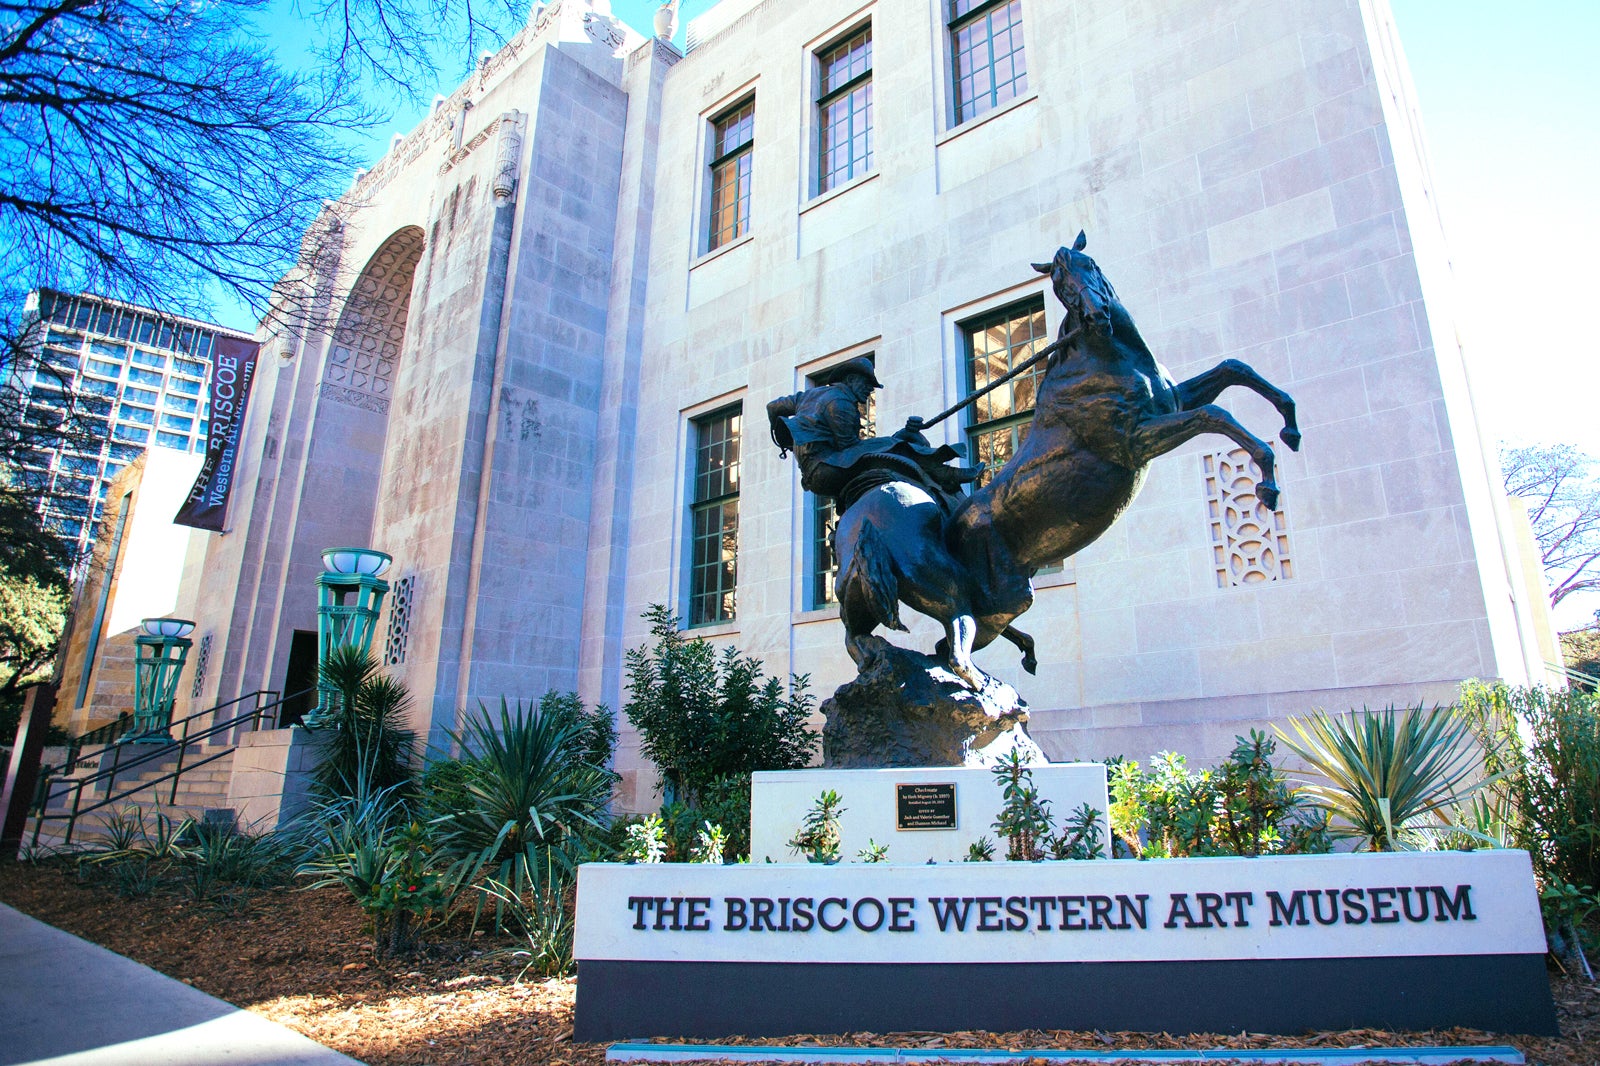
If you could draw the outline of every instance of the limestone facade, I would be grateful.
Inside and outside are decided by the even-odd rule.
[[[1449,306],[1449,271],[1408,82],[1385,0],[1019,0],[983,10],[1022,50],[1026,76],[959,123],[954,88],[971,56],[952,49],[944,0],[728,0],[691,26],[689,54],[641,37],[579,0],[559,0],[395,146],[326,219],[302,278],[322,312],[303,327],[271,322],[227,533],[212,538],[186,589],[201,636],[214,636],[203,701],[284,685],[294,631],[314,631],[318,551],[349,542],[389,551],[410,593],[395,672],[415,693],[415,726],[440,745],[463,707],[560,688],[620,708],[624,651],[646,639],[641,610],[661,602],[690,617],[696,436],[703,417],[741,407],[735,617],[698,630],[763,657],[771,673],[807,673],[821,696],[852,674],[834,610],[815,598],[816,521],[793,464],[767,442],[761,409],[843,359],[871,353],[881,381],[876,420],[884,432],[960,399],[969,390],[967,332],[988,313],[1033,300],[1053,336],[1062,312],[1032,269],[1080,231],[1157,355],[1180,380],[1234,356],[1296,396],[1305,451],[1279,450],[1279,511],[1259,507],[1251,471],[1224,438],[1203,438],[1156,462],[1137,502],[1098,544],[1036,579],[1037,603],[1020,623],[1039,640],[1039,676],[1026,678],[1008,645],[981,652],[980,665],[1017,685],[1033,707],[1033,735],[1058,760],[1175,750],[1212,761],[1245,729],[1310,709],[1446,700],[1467,676],[1526,681],[1542,670],[1532,587],[1473,407]],[[822,193],[822,56],[870,29],[870,154]],[[713,243],[711,215],[724,211],[722,119],[751,101],[744,229]],[[651,807],[654,780],[622,721],[623,806]],[[1255,396],[1222,399],[1260,437],[1277,433],[1277,415]],[[968,437],[955,418],[935,432],[954,444]],[[906,639],[930,648],[936,634],[924,621]]]

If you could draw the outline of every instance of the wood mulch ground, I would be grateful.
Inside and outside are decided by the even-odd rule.
[[[375,961],[360,911],[338,889],[262,891],[233,915],[164,894],[131,900],[120,898],[104,885],[79,883],[71,864],[0,864],[0,901],[297,1031],[373,1066],[508,1066],[600,1066],[606,1045],[574,1043],[570,1040],[574,986],[571,979],[517,981],[522,962],[508,956],[509,943],[486,938],[434,942],[422,957],[396,963]],[[1370,1030],[1308,1034],[1296,1039],[1255,1035],[1173,1037],[1162,1034],[1076,1032],[851,1034],[843,1037],[797,1035],[779,1041],[728,1040],[743,1045],[794,1043],[965,1048],[1136,1049],[1317,1047],[1513,1044],[1538,1066],[1597,1066],[1600,1062],[1600,987],[1556,975],[1552,980],[1563,1036],[1554,1040],[1461,1030],[1409,1034]]]

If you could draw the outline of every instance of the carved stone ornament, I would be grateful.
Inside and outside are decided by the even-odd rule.
[[[496,156],[495,175],[492,190],[496,206],[503,208],[514,203],[518,182],[522,144],[522,125],[520,112],[512,111],[503,114],[499,121],[499,137]]]
[[[1289,580],[1293,575],[1286,516],[1282,508],[1268,508],[1259,496],[1260,470],[1243,449],[1232,449],[1203,456],[1209,520],[1218,588],[1225,588]]]
[[[389,409],[389,401],[386,397],[376,396],[369,393],[325,382],[319,386],[319,393],[321,397],[332,402],[384,415]]]
[[[654,30],[657,37],[669,41],[675,35],[679,19],[678,4],[677,0],[669,0],[669,2],[663,3],[654,16]]]

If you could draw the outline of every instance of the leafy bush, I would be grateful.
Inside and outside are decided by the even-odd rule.
[[[627,824],[623,846],[619,850],[619,859],[630,864],[657,864],[664,861],[667,851],[664,824],[661,816],[651,815]]]
[[[1084,803],[1079,805],[1065,823],[1060,833],[1051,836],[1048,843],[1048,858],[1059,860],[1091,860],[1105,857],[1105,847],[1101,822],[1101,812]]]
[[[995,764],[993,774],[1002,791],[1002,808],[992,827],[1000,839],[1006,841],[1008,861],[1036,861],[1044,857],[1044,850],[1052,831],[1049,803],[1041,799],[1032,781],[1031,769],[1016,749],[1012,749]]]
[[[575,926],[575,881],[572,868],[564,863],[560,849],[548,849],[545,853],[545,863],[534,869],[530,883],[519,893],[499,881],[489,880],[484,890],[508,913],[521,932],[528,947],[513,952],[514,956],[529,959],[518,978],[531,971],[546,977],[566,975],[574,968],[573,945]]]
[[[662,605],[651,605],[645,613],[654,643],[627,652],[628,700],[623,710],[640,735],[641,752],[657,766],[678,800],[693,806],[717,780],[731,775],[746,776],[752,771],[800,768],[808,764],[819,738],[805,727],[813,706],[806,675],[791,675],[788,695],[779,679],[766,677],[760,660],[729,647],[720,653],[702,638],[687,639],[680,631],[679,619]]]
[[[1262,733],[1252,730],[1248,737],[1239,736],[1229,758],[1216,769],[1191,772],[1183,755],[1167,752],[1155,755],[1147,772],[1135,760],[1119,760],[1109,765],[1112,800],[1110,818],[1114,834],[1133,856],[1141,858],[1316,853],[1330,850],[1325,817],[1314,814],[1272,762],[1276,742]]]
[[[841,836],[840,817],[846,810],[841,806],[842,798],[835,790],[829,789],[821,793],[805,816],[801,826],[788,845],[791,850],[806,857],[808,862],[819,864],[836,864],[840,859]]]
[[[692,854],[700,827],[707,822],[721,827],[725,834],[724,854],[730,859],[748,858],[750,850],[749,829],[750,825],[751,779],[748,774],[719,777],[701,789],[695,804],[667,803],[659,813],[666,826],[666,861],[687,861]]]
[[[1541,885],[1600,886],[1600,697],[1575,691],[1512,687],[1469,682],[1462,686],[1461,716],[1482,746],[1487,795],[1506,802],[1510,841],[1529,852]]]
[[[1089,859],[1101,857],[1104,852],[1099,821],[1100,812],[1085,804],[1079,806],[1059,835],[1056,831],[1049,801],[1041,798],[1032,780],[1031,767],[1014,748],[999,759],[991,771],[1002,792],[1002,807],[992,827],[1001,840],[1007,841],[1007,861],[1039,861],[1045,859]],[[980,860],[974,857],[982,852],[969,849],[969,861],[990,861],[992,854]]]
[[[1375,713],[1368,710],[1337,717],[1322,712],[1289,722],[1298,739],[1283,736],[1288,747],[1311,767],[1303,790],[1314,804],[1337,820],[1329,832],[1336,838],[1356,840],[1358,849],[1378,851],[1415,850],[1432,834],[1451,831],[1450,813],[1485,783],[1475,780],[1480,758],[1467,720],[1446,707],[1420,708],[1390,709]]]
[[[330,709],[331,725],[318,730],[318,763],[312,778],[317,792],[324,797],[355,795],[358,779],[364,779],[368,787],[383,790],[410,786],[415,758],[415,735],[405,727],[409,695],[401,683],[379,672],[377,658],[356,648],[335,648],[320,664],[321,678],[338,692],[337,705]]]

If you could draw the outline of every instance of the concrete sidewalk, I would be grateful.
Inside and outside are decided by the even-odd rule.
[[[356,1061],[276,1024],[210,996],[137,963],[0,905],[0,1066],[362,1066]]]

